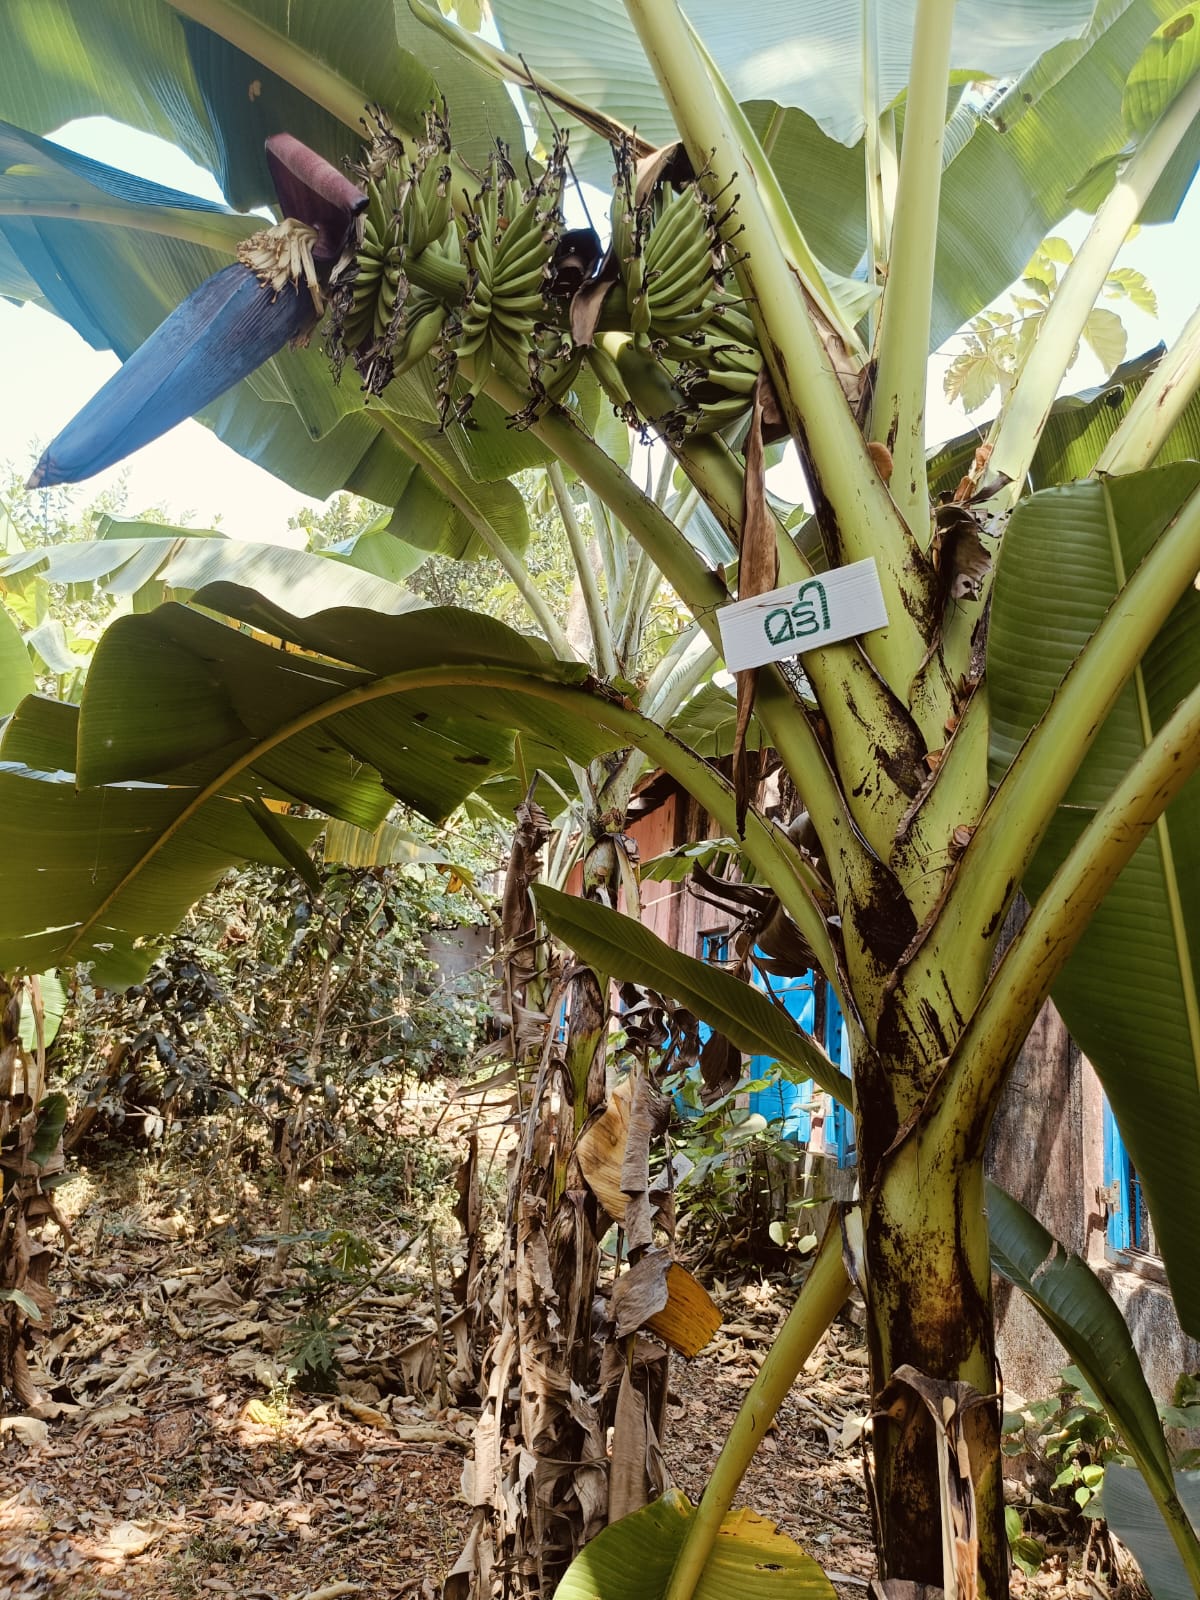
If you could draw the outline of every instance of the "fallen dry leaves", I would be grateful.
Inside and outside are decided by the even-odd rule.
[[[339,1331],[343,1375],[338,1395],[305,1395],[281,1383],[282,1351],[294,1309],[280,1289],[265,1284],[273,1249],[248,1231],[193,1241],[151,1218],[115,1230],[84,1219],[74,1254],[59,1273],[59,1306],[52,1335],[41,1347],[35,1376],[47,1398],[34,1415],[0,1421],[0,1600],[343,1600],[434,1600],[467,1535],[470,1515],[460,1484],[477,1414],[465,1394],[458,1405],[439,1409],[435,1392],[406,1392],[406,1376],[421,1365],[399,1359],[434,1330],[420,1234]],[[862,1600],[874,1568],[858,1440],[869,1384],[860,1332],[838,1323],[814,1353],[751,1467],[740,1498],[810,1550],[831,1574],[842,1600]],[[748,1384],[791,1305],[783,1284],[707,1282],[723,1325],[699,1357],[671,1362],[665,1435],[666,1466],[680,1487],[697,1499]],[[1051,1562],[1035,1582],[1014,1585],[1030,1595],[1063,1597],[1077,1592],[1065,1565]],[[92,1196],[88,1215],[104,1218],[104,1196]],[[402,1238],[378,1241],[389,1252]]]

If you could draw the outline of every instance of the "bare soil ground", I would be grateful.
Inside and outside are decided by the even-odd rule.
[[[374,1218],[371,1242],[386,1273],[360,1292],[335,1334],[342,1376],[334,1394],[307,1394],[283,1380],[300,1302],[286,1291],[313,1279],[293,1262],[280,1286],[272,1284],[271,1210],[251,1184],[218,1176],[201,1233],[159,1171],[145,1161],[94,1169],[61,1192],[76,1229],[54,1280],[60,1302],[51,1336],[41,1347],[42,1416],[0,1421],[0,1599],[143,1600],[338,1600],[338,1596],[432,1600],[460,1549],[467,1519],[458,1484],[472,1428],[470,1405],[440,1407],[437,1392],[412,1392],[415,1364],[403,1355],[436,1326],[419,1216]],[[874,1567],[856,1421],[867,1409],[867,1379],[862,1336],[848,1320],[831,1329],[777,1419],[744,1484],[744,1500],[810,1549],[831,1574],[843,1600],[864,1596]],[[724,1313],[724,1328],[699,1359],[673,1363],[666,1455],[680,1486],[696,1499],[743,1394],[789,1304],[783,1284],[753,1280],[709,1285]],[[1066,1571],[1066,1552],[1037,1575],[1037,1592],[1090,1596],[1107,1591]],[[319,1192],[307,1199],[307,1226],[329,1221]],[[420,1137],[433,1138],[435,1118],[429,1115]]]

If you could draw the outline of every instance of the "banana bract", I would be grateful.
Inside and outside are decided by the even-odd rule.
[[[81,481],[112,465],[195,413],[263,363],[315,321],[312,299],[305,287],[288,286],[275,295],[249,268],[237,263],[214,274],[177,307],[53,440],[39,460],[28,482],[29,488]]]

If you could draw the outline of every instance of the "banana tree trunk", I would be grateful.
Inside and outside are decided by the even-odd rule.
[[[580,1128],[606,1098],[607,980],[581,964],[558,986],[547,984],[545,1037],[534,1079],[534,1097],[521,1120],[522,1137],[510,1167],[499,1319],[482,1366],[483,1406],[475,1444],[473,1498],[478,1513],[470,1540],[445,1588],[448,1600],[482,1600],[489,1594],[523,1597],[550,1595],[578,1552],[609,1520],[604,1426],[590,1397],[600,1389],[600,1347],[593,1335],[593,1311],[600,1265],[600,1238],[607,1223],[580,1170],[573,1148]],[[625,763],[614,774],[599,767],[588,776],[603,802],[590,806],[584,824],[590,841],[583,858],[583,893],[615,902],[622,873],[620,837],[630,796]],[[565,1000],[566,1032],[557,1042],[558,1011]],[[511,995],[515,1015],[526,994]]]
[[[994,1328],[982,1161],[964,1162],[956,1151],[931,1149],[918,1130],[899,1137],[872,1172],[863,1171],[863,1242],[868,1312],[867,1330],[874,1396],[872,1495],[881,1572],[885,1579],[923,1583],[955,1593],[961,1577],[966,1591],[999,1600],[1008,1593],[1008,1552],[1004,1525]],[[954,1415],[952,1426],[939,1426],[928,1403],[934,1391],[946,1418]],[[965,1445],[969,1481],[954,1487],[964,1457],[955,1448]],[[925,1389],[902,1380],[915,1373],[933,1382]],[[963,1409],[961,1386],[970,1386],[971,1405]]]

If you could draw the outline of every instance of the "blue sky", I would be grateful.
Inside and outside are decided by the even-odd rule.
[[[287,540],[287,518],[312,502],[230,450],[199,424],[187,422],[137,453],[124,466],[97,476],[75,492],[82,506],[126,475],[131,513],[162,505],[177,524],[220,527],[242,539]],[[4,370],[20,379],[0,386],[0,458],[25,472],[42,448],[116,368],[116,357],[91,350],[65,323],[37,309],[0,303],[0,354]],[[1194,185],[1175,225],[1143,230],[1125,247],[1120,262],[1145,272],[1160,299],[1157,320],[1123,306],[1131,354],[1175,337],[1197,303],[1195,256],[1200,244],[1200,185]],[[212,177],[171,145],[104,119],[90,119],[72,124],[55,136],[59,141],[102,161],[214,200],[222,199]],[[938,353],[931,363],[929,430],[931,440],[963,431],[969,419],[942,400],[941,377],[950,354]],[[1092,358],[1084,354],[1069,377],[1068,388],[1085,388],[1102,375]],[[799,475],[778,468],[772,487],[799,498]],[[1082,239],[1089,219],[1076,215],[1059,230],[1074,245]]]

